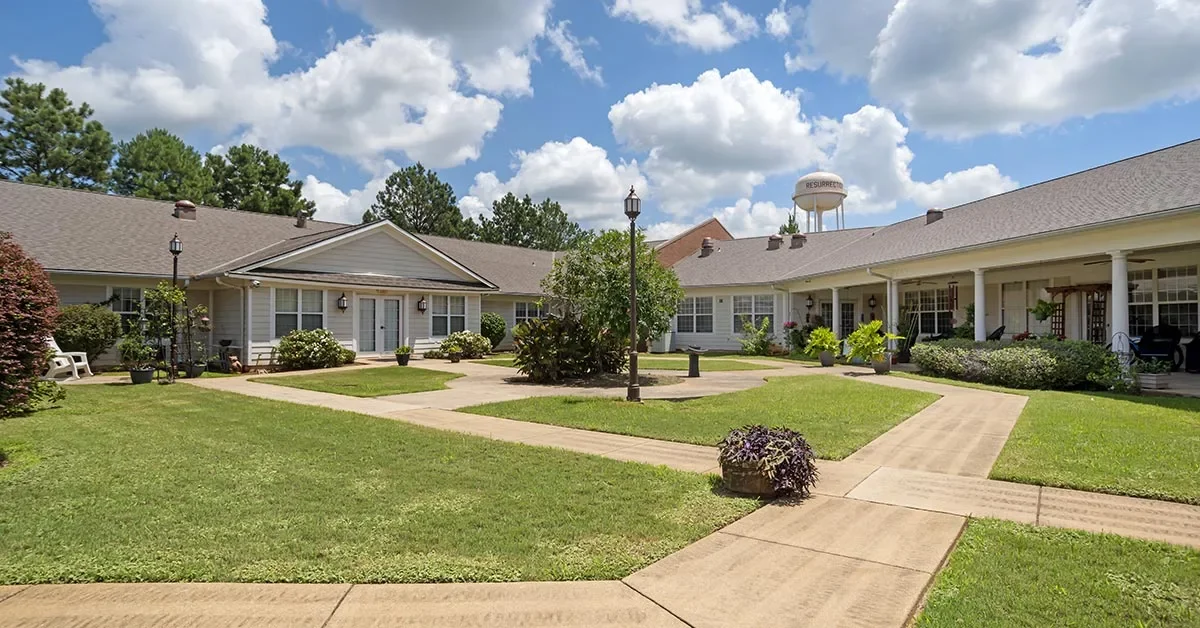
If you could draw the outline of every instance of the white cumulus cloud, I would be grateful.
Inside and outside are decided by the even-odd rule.
[[[610,15],[647,24],[674,42],[707,52],[722,51],[756,35],[759,31],[759,25],[756,19],[728,2],[721,2],[714,7],[710,5],[706,7],[702,0],[615,0],[609,8]]]

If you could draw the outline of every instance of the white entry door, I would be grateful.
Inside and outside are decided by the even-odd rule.
[[[359,353],[370,354],[391,354],[400,346],[403,336],[402,323],[403,297],[359,297]]]

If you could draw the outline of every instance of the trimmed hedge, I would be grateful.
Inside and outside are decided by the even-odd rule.
[[[331,332],[325,329],[315,329],[313,330],[293,330],[280,339],[277,351],[279,364],[286,370],[300,370],[330,368],[344,365],[343,349]]]
[[[1088,375],[1102,373],[1110,354],[1104,347],[1083,341],[1044,339],[1017,342],[1005,341],[976,342],[962,339],[919,343],[911,349],[912,360],[924,373],[936,376],[1020,389],[1067,390],[1095,387]]]

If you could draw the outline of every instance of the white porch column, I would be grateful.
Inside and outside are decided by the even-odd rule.
[[[829,321],[834,334],[837,338],[841,339],[841,335],[840,328],[841,324],[840,313],[840,289],[836,287],[831,288],[832,294],[832,315],[833,321]]]
[[[985,274],[983,269],[974,269],[974,308],[975,314],[974,321],[975,341],[985,341],[988,334],[986,324],[986,293]]]
[[[1112,261],[1111,267],[1112,299],[1112,322],[1111,333],[1112,349],[1114,353],[1125,354],[1129,352],[1129,303],[1127,251],[1109,251]]]
[[[900,309],[899,286],[899,281],[895,280],[888,280],[886,287],[887,294],[886,299],[887,312],[886,321],[886,329],[892,333],[896,334],[900,334],[900,324],[899,315]],[[889,350],[895,351],[897,348],[897,342],[893,340],[888,341]]]

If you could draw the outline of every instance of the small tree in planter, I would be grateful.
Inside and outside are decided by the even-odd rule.
[[[1148,390],[1160,390],[1169,388],[1172,365],[1169,361],[1163,360],[1138,361],[1134,366],[1136,377],[1141,389]]]
[[[395,355],[399,366],[407,366],[410,360],[412,351],[411,347],[407,345],[402,345],[395,350]]]
[[[734,430],[719,444],[720,452],[719,458],[725,487],[734,492],[757,495],[768,498],[791,493],[806,497],[819,478],[814,452],[801,434],[789,429],[753,425]]]
[[[139,326],[133,326],[126,333],[118,348],[123,367],[127,369],[133,384],[145,384],[151,381],[155,372],[154,363],[157,353],[156,348],[148,344]]]
[[[858,358],[871,363],[877,374],[883,374],[890,371],[890,356],[887,352],[887,342],[891,340],[902,340],[903,337],[887,332],[881,332],[882,321],[876,320],[861,325],[847,337],[851,358]]]
[[[819,327],[810,332],[808,343],[804,349],[805,353],[811,357],[818,357],[822,366],[827,367],[833,366],[835,354],[840,353],[840,343],[830,328],[824,327]]]

